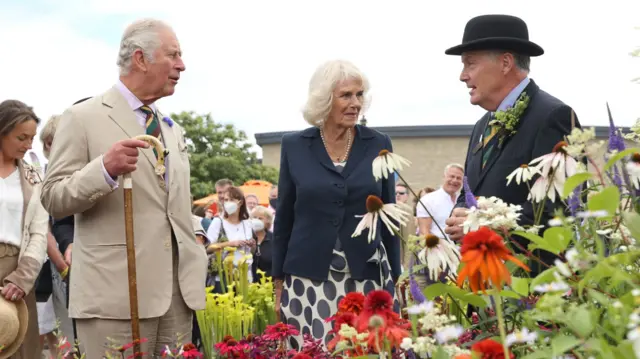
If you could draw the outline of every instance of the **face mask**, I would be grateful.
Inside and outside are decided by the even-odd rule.
[[[273,198],[269,200],[270,206],[274,209],[276,209],[277,202],[277,198]]]
[[[265,226],[262,220],[256,219],[255,218],[251,220],[252,227],[254,231],[260,231],[264,230]]]
[[[230,202],[225,202],[224,205],[225,212],[229,215],[231,215],[235,213],[238,209],[238,203],[229,201]]]

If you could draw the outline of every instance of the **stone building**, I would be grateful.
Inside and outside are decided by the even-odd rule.
[[[392,140],[394,152],[399,154],[411,161],[412,165],[404,170],[401,174],[410,186],[417,191],[426,186],[437,188],[441,185],[445,166],[451,162],[464,164],[469,138],[473,129],[473,125],[435,125],[433,126],[406,126],[372,127],[372,128],[389,135]],[[287,132],[256,133],[255,138],[263,153],[263,164],[279,168],[280,152],[280,143],[282,136]],[[598,140],[607,140],[609,133],[609,127],[595,127]],[[622,129],[626,133],[628,129]]]

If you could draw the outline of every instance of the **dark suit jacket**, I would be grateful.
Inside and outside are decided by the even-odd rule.
[[[347,164],[341,173],[336,170],[325,149],[318,128],[313,127],[299,132],[288,134],[282,137],[278,198],[274,229],[272,274],[274,278],[283,278],[286,273],[315,280],[327,280],[335,241],[339,238],[353,278],[357,280],[380,278],[380,265],[366,262],[382,242],[386,249],[393,277],[397,278],[401,274],[400,241],[379,220],[375,240],[368,244],[366,229],[357,239],[351,236],[360,220],[356,215],[366,215],[366,200],[369,195],[377,195],[385,203],[395,203],[395,180],[393,175],[375,182],[372,171],[372,163],[382,149],[392,150],[392,145],[389,137],[369,128],[356,125],[356,132]]]
[[[571,117],[572,109],[562,101],[541,90],[532,79],[524,91],[530,98],[529,105],[523,114],[518,126],[517,133],[505,141],[502,148],[494,148],[494,153],[482,170],[482,149],[474,151],[489,121],[490,113],[485,114],[475,125],[470,140],[465,165],[465,171],[472,193],[477,196],[495,196],[501,198],[504,202],[523,206],[519,223],[523,225],[533,225],[534,217],[532,204],[527,199],[529,191],[525,182],[518,185],[513,180],[508,187],[506,177],[522,164],[528,164],[531,160],[551,152],[556,144],[564,139],[571,131]],[[548,201],[540,224],[546,226],[559,202],[555,206]],[[456,207],[465,207],[465,195],[464,188],[457,200]],[[542,260],[552,262],[550,253],[544,251]],[[513,238],[526,247],[529,245],[522,237]],[[575,117],[575,127],[580,128],[579,120]]]

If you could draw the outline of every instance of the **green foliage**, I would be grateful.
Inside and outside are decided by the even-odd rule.
[[[248,180],[265,180],[277,184],[278,173],[275,168],[260,164],[256,154],[251,151],[251,144],[247,142],[248,138],[245,132],[237,129],[231,124],[224,125],[214,121],[209,114],[199,115],[192,112],[183,112],[179,114],[172,114],[171,118],[184,129],[190,158],[191,174],[191,192],[195,200],[213,193],[216,180],[223,178],[229,178],[237,185],[241,185]]]

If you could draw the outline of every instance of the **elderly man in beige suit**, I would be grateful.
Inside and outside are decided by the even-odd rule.
[[[158,356],[165,345],[175,343],[179,334],[190,340],[193,311],[205,308],[205,282],[207,259],[205,248],[196,241],[196,231],[202,228],[191,220],[190,187],[190,170],[187,148],[181,127],[158,111],[154,101],[173,94],[181,73],[185,69],[179,43],[171,27],[160,21],[147,19],[135,22],[126,29],[122,38],[117,62],[121,75],[115,86],[104,93],[72,107],[64,113],[52,147],[49,166],[41,198],[44,206],[54,218],[75,215],[75,233],[71,271],[70,300],[70,316],[76,319],[78,336],[88,358],[101,358],[104,354],[108,336],[123,344],[131,340],[130,310],[129,306],[122,175],[131,173],[133,184],[133,207],[141,336],[149,340],[142,345],[142,352]],[[144,142],[130,139],[146,133],[159,137],[169,152],[165,176],[159,176],[153,171],[156,160],[153,150]]]

